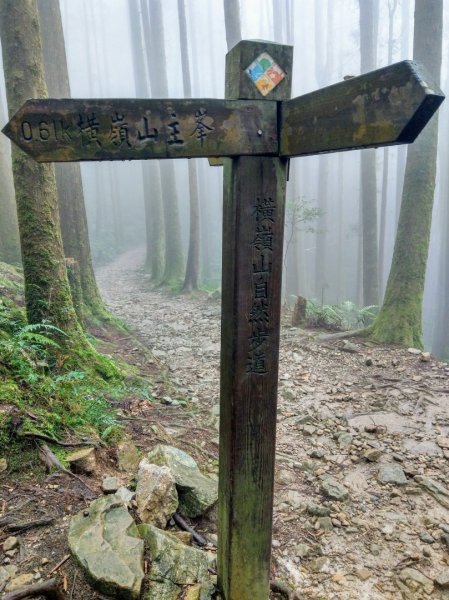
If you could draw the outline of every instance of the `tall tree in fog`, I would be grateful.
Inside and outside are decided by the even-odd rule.
[[[376,151],[373,149],[361,150],[361,188],[362,230],[363,248],[362,252],[363,288],[363,302],[364,306],[377,304],[379,300],[378,293],[378,251],[377,228],[377,201],[376,178]],[[359,0],[360,20],[360,40],[361,74],[372,70],[376,68],[376,51],[377,37],[375,33],[376,16],[377,12],[376,7],[377,0]]]
[[[198,289],[199,279],[200,228],[200,218],[198,188],[198,184],[197,161],[194,159],[188,161],[189,187],[190,206],[189,245],[185,277],[183,287],[183,291],[190,292]],[[188,43],[187,40],[187,29],[185,5],[184,0],[178,0],[178,12],[180,32],[181,55],[184,95],[188,98],[192,97],[192,91]]]
[[[79,163],[55,164],[56,179],[58,194],[62,236],[65,256],[76,260],[79,266],[80,278],[84,307],[95,316],[105,315],[106,310],[97,287],[93,270],[80,167]],[[58,98],[67,98],[71,96],[64,39],[60,9],[58,0],[38,0],[38,5],[47,88],[50,96]]]
[[[408,149],[403,195],[391,268],[383,304],[380,312],[372,327],[372,338],[378,341],[422,348],[422,303],[431,226],[435,182],[438,133],[438,118],[436,114],[415,142]],[[442,48],[442,20],[443,0],[416,0],[415,5],[413,59],[425,65],[434,81],[439,84],[440,79]]]
[[[432,351],[437,355],[449,361],[449,257],[449,236],[447,233],[449,230],[449,205],[447,200],[448,188],[446,174],[446,181],[443,214],[443,231],[445,232],[441,237],[439,277],[439,288],[441,291],[439,295],[437,309],[436,317],[433,330],[434,337]],[[447,163],[447,154],[446,156],[446,165]]]
[[[18,264],[20,261],[20,245],[15,200],[14,186],[12,177],[10,148],[9,143],[6,137],[0,134],[0,242],[0,261],[12,264]],[[6,119],[6,112],[0,96],[0,117],[4,122]]]
[[[225,21],[226,39],[228,50],[232,49],[241,39],[241,30],[240,7],[240,0],[223,0]]]
[[[379,281],[380,293],[382,293],[384,286],[384,275],[383,277],[386,237],[386,226],[389,176],[389,160],[390,156],[388,147],[384,147],[383,152],[382,188],[381,203],[380,225],[379,234]],[[394,19],[398,3],[398,0],[388,0],[388,41],[387,65],[392,63],[394,40],[393,36],[394,24]]]
[[[168,285],[178,284],[182,279],[183,273],[183,257],[177,193],[174,167],[172,160],[161,160],[160,165],[162,198],[164,218],[165,244],[165,265],[162,283]],[[144,22],[149,18],[148,34],[144,35],[147,48],[147,61],[152,97],[157,98],[169,98],[168,88],[167,69],[165,50],[165,39],[161,0],[154,0],[148,1],[142,0],[141,6]]]
[[[157,283],[162,280],[164,267],[164,251],[163,220],[160,173],[158,160],[141,161],[143,181],[143,189],[146,224],[146,259],[145,264],[146,270],[150,272],[153,281]],[[139,0],[130,0],[128,4],[130,16],[132,55],[137,98],[143,98],[151,96],[145,60],[145,49],[143,37],[142,22]]]
[[[60,231],[56,182],[53,165],[36,162],[13,144],[12,159],[24,272],[26,309],[29,322],[36,323],[46,320],[68,332],[80,331],[73,305],[65,267],[64,255]],[[47,97],[36,0],[0,0],[0,35],[2,43],[4,68],[9,114],[13,115],[27,99]]]
[[[327,273],[329,267],[328,244],[327,230],[329,226],[328,217],[329,185],[329,176],[330,156],[326,154],[317,157],[318,163],[318,179],[317,206],[321,212],[317,224],[318,233],[314,236],[316,241],[315,254],[315,293],[320,299],[325,300],[325,291],[329,284]],[[335,50],[333,46],[333,13],[334,3],[330,0],[315,0],[314,4],[315,14],[315,74],[319,89],[331,83],[333,57]],[[326,16],[326,27],[323,26],[324,16]]]

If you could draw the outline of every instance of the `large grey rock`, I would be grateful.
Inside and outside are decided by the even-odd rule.
[[[138,528],[141,535],[146,541],[151,561],[151,565],[148,576],[151,581],[159,581],[167,580],[178,585],[191,585],[208,579],[208,558],[206,553],[202,551],[184,544],[175,537],[149,524],[141,524]]]
[[[88,510],[80,512],[71,519],[68,536],[69,547],[94,587],[103,593],[125,600],[134,600],[139,598],[141,586],[144,577],[143,568],[143,557],[144,545],[139,536],[135,523],[120,499],[111,494],[100,498],[92,502]]]
[[[149,587],[148,591],[144,594],[143,600],[179,600],[181,596],[182,592],[182,588],[168,580],[164,580],[162,581],[151,581]]]
[[[323,494],[327,495],[326,496],[335,500],[344,501],[349,498],[349,493],[345,487],[333,478],[327,477],[322,483],[320,487]]]
[[[403,485],[407,483],[407,479],[404,471],[401,466],[396,463],[388,463],[380,465],[378,473],[378,480],[382,483],[390,483],[399,485]]]
[[[137,477],[136,495],[137,509],[139,516],[144,523],[151,523],[161,528],[165,528],[168,521],[176,511],[178,507],[178,495],[176,489],[174,476],[168,467],[151,464],[146,458],[140,462]]]
[[[149,462],[161,466],[167,466],[171,471],[174,477],[178,491],[179,497],[179,512],[187,517],[194,518],[203,514],[211,508],[216,502],[218,498],[218,485],[216,481],[202,474],[193,458],[183,451],[171,446],[163,445],[158,445],[147,456]]]

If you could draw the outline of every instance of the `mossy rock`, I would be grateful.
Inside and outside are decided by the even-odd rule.
[[[149,462],[161,466],[166,466],[170,469],[174,476],[179,496],[179,512],[184,515],[190,518],[194,518],[200,516],[209,510],[216,502],[218,498],[218,482],[202,474],[195,460],[188,454],[174,447],[166,445],[157,445],[147,456]]]
[[[143,558],[144,544],[140,538],[135,523],[120,499],[113,495],[109,495],[98,499],[92,502],[88,510],[79,513],[72,518],[69,529],[68,540],[70,549],[93,586],[102,593],[125,600],[137,600],[140,596],[141,587],[144,575],[143,570]]]

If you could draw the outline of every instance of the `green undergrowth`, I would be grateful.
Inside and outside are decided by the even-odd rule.
[[[328,305],[322,304],[315,300],[308,300],[306,311],[306,326],[312,328],[325,329],[339,331],[345,331],[360,328],[369,327],[374,320],[380,307],[374,305],[365,307],[359,307],[354,303],[350,301],[345,301],[340,304]]]
[[[24,308],[18,305],[13,294],[0,293],[0,455],[16,455],[21,444],[25,447],[30,445],[30,434],[40,434],[60,441],[68,438],[100,440],[111,444],[121,437],[121,430],[114,406],[122,398],[131,394],[135,397],[143,395],[142,389],[148,390],[133,368],[97,351],[95,347],[97,340],[92,336],[80,343],[71,338],[65,339],[65,334],[48,323],[28,325]]]

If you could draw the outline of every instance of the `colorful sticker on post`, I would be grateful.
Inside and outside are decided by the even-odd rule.
[[[285,73],[267,52],[263,52],[245,71],[262,95],[265,96],[269,94],[285,77]]]

